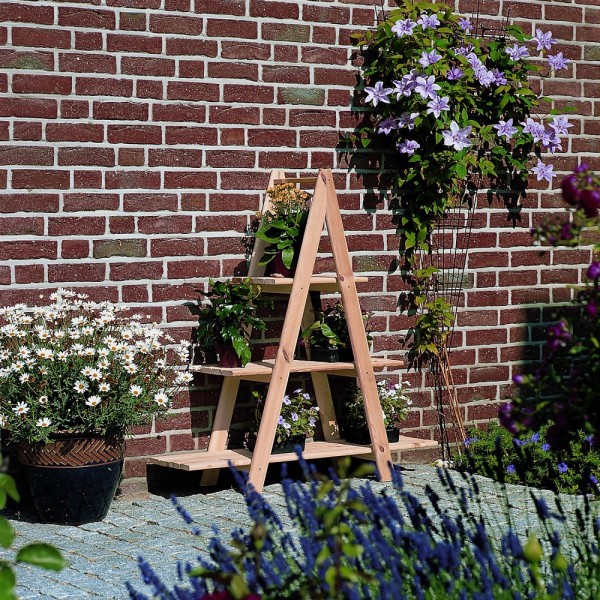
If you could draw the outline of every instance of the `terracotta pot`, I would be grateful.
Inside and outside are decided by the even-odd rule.
[[[39,443],[20,443],[18,450],[18,458],[24,470],[26,480],[30,490],[33,503],[43,522],[75,525],[99,521],[105,518],[115,494],[121,475],[124,456],[124,444],[122,440],[112,441],[97,436],[62,436],[47,444]]]

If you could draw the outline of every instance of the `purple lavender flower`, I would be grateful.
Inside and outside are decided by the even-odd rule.
[[[516,472],[516,468],[514,464],[509,464],[506,469],[506,472],[509,474],[515,474]]]
[[[562,462],[557,465],[558,470],[560,473],[564,473],[568,470],[568,466],[566,463]]]
[[[379,102],[386,103],[390,103],[388,96],[394,91],[393,88],[384,88],[384,83],[380,81],[376,82],[374,87],[366,87],[364,91],[368,94],[365,98],[365,102],[372,102],[373,106],[377,106]]]
[[[476,437],[472,437],[465,439],[463,443],[464,443],[464,446],[468,448],[470,445],[478,441],[478,438]]]
[[[532,443],[536,443],[538,442],[540,438],[540,434],[539,433],[535,433],[531,436],[530,440]]]
[[[590,446],[593,446],[594,437],[593,435],[589,435],[585,437],[584,440],[589,443]]]
[[[522,440],[517,438],[513,439],[513,441],[514,444],[519,447],[523,446],[527,444],[527,441]]]
[[[406,19],[397,21],[391,29],[391,31],[395,33],[399,39],[407,35],[412,35],[414,29],[418,24],[409,18]]]
[[[551,124],[550,122],[549,127],[553,129],[557,135],[563,134],[564,135],[568,134],[568,129],[574,126],[569,122],[567,117],[561,116],[553,116]]]
[[[379,134],[383,134],[387,135],[393,130],[397,129],[398,125],[395,119],[391,117],[387,117],[387,118],[383,120],[378,124],[377,131]]]
[[[439,85],[435,83],[435,78],[432,74],[428,77],[417,77],[415,91],[420,94],[423,99],[428,99],[426,98],[434,99],[437,95],[437,90],[441,89]]]
[[[420,148],[420,144],[418,142],[411,140],[405,140],[405,141],[397,145],[398,151],[401,153],[405,153],[409,155],[413,155],[416,149]]]
[[[418,61],[422,66],[424,68],[439,61],[443,57],[434,49],[430,52],[423,51],[421,57]]]
[[[494,76],[494,83],[496,83],[496,85],[506,85],[508,82],[504,73],[498,69],[494,69],[491,71]]]
[[[542,161],[538,159],[537,165],[531,169],[532,173],[536,174],[537,181],[545,180],[549,183],[551,183],[553,178],[557,175],[553,171],[554,168],[553,165],[545,165]]]
[[[513,120],[512,118],[507,121],[501,120],[500,119],[499,123],[493,126],[498,132],[498,137],[504,136],[508,140],[510,140],[514,134],[518,131],[513,125]]]
[[[544,452],[548,452],[551,448],[550,444],[546,443],[542,444],[541,448]]]
[[[516,61],[529,56],[528,49],[524,46],[519,46],[515,43],[512,48],[506,48],[505,51],[513,61]]]
[[[459,18],[458,23],[459,28],[464,31],[468,33],[472,32],[474,28],[471,22],[468,18]]]
[[[593,485],[596,486],[598,485],[598,480],[595,476],[591,475],[589,476],[590,480]]]
[[[423,30],[430,28],[436,29],[440,24],[440,22],[435,14],[429,15],[422,13],[417,22],[421,25]]]
[[[446,76],[449,81],[459,80],[464,74],[463,70],[457,67],[452,67],[448,72]]]
[[[464,128],[460,128],[458,124],[453,120],[450,125],[450,130],[443,131],[442,134],[444,141],[444,145],[453,147],[456,151],[460,151],[465,148],[471,146],[472,144],[468,137],[471,133],[472,127],[470,126]]]
[[[600,262],[596,261],[593,261],[589,266],[586,274],[588,278],[589,279],[594,280],[600,277]]]
[[[571,62],[569,59],[564,58],[563,54],[564,53],[560,52],[555,55],[548,55],[547,59],[549,67],[553,70],[557,70],[566,69],[568,64]]]
[[[420,115],[417,112],[413,113],[403,112],[398,120],[398,128],[402,128],[406,127],[410,130],[414,129],[415,125],[415,119]]]
[[[448,103],[449,99],[448,95],[442,98],[438,96],[427,103],[427,114],[434,114],[435,118],[439,118],[441,111],[448,111],[450,108]]]
[[[540,29],[536,29],[535,36],[531,41],[533,42],[537,42],[537,46],[536,50],[539,51],[545,49],[549,50],[553,44],[557,43],[552,37],[552,32],[550,31],[543,33]]]

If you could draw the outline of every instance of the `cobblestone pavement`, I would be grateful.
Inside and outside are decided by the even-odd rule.
[[[35,598],[80,600],[88,598],[121,599],[129,598],[123,582],[130,581],[139,591],[146,591],[141,582],[136,560],[140,553],[150,562],[165,582],[176,582],[175,567],[177,560],[194,562],[196,556],[205,552],[208,541],[213,535],[214,524],[226,535],[233,528],[250,524],[243,497],[235,490],[224,490],[213,493],[200,493],[181,497],[181,502],[194,517],[201,532],[199,536],[194,536],[166,497],[147,494],[127,495],[114,501],[107,518],[102,522],[77,527],[40,524],[31,513],[9,515],[17,531],[16,547],[34,541],[44,541],[54,544],[64,553],[69,565],[60,573],[48,572],[22,565],[17,568],[18,594],[21,600]],[[478,477],[480,503],[476,505],[491,525],[491,530],[501,532],[507,528],[507,519],[517,531],[524,532],[538,523],[529,490],[520,486],[509,486],[506,492],[492,481]],[[456,496],[448,493],[439,481],[434,467],[413,464],[403,470],[406,489],[421,498],[426,498],[424,487],[430,484],[441,497],[440,504],[451,512],[458,510]],[[282,516],[285,512],[285,504],[281,486],[277,484],[266,486],[264,495]],[[582,505],[582,497],[563,496],[563,509],[574,518],[575,507]],[[373,483],[374,488],[391,490],[391,484]],[[565,527],[567,536],[574,520],[569,519]],[[457,485],[467,485],[457,476]],[[553,495],[548,492],[539,492],[551,499]]]

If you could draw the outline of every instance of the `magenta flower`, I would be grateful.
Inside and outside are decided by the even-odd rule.
[[[589,266],[586,274],[588,278],[589,279],[594,280],[600,277],[600,262],[596,261],[593,261]]]

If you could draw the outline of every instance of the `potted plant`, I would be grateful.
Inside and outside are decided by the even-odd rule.
[[[277,185],[267,190],[271,200],[271,207],[262,213],[258,213],[255,228],[255,237],[268,243],[258,264],[266,267],[265,275],[293,276],[298,258],[302,239],[308,216],[308,202],[310,195],[306,192],[298,188],[291,182]]]
[[[412,401],[407,393],[408,383],[403,381],[394,385],[382,380],[377,382],[377,389],[389,443],[398,442],[399,438],[398,423],[407,418]],[[362,444],[371,444],[366,418],[363,395],[361,390],[358,386],[350,402],[345,404],[343,427],[343,434],[346,441]]]
[[[277,427],[272,453],[280,453],[293,452],[296,446],[300,446],[304,451],[306,438],[314,435],[319,409],[312,405],[311,396],[299,387],[291,395],[286,394],[283,399],[282,407]],[[256,437],[264,409],[264,403],[265,399],[261,392],[254,391],[253,395],[257,402],[256,407],[254,428],[248,439],[248,448],[253,451],[256,441]]]
[[[245,366],[251,359],[250,337],[252,328],[263,332],[265,328],[265,323],[257,314],[259,307],[270,304],[261,294],[261,287],[252,285],[249,279],[237,284],[230,279],[215,281],[211,279],[209,283],[211,290],[207,293],[200,292],[209,303],[200,304],[198,313],[200,318],[196,336],[196,340],[201,347],[216,347],[219,357],[219,366],[226,367]]]
[[[96,303],[87,301],[85,296],[61,289],[50,295],[51,302],[48,306],[30,307],[21,304],[0,309],[0,425],[18,446],[18,457],[23,467],[35,507],[44,521],[74,524],[101,520],[106,515],[120,478],[124,454],[124,439],[134,426],[148,423],[154,415],[168,409],[171,394],[193,378],[188,372],[176,372],[176,365],[167,365],[167,344],[174,341],[155,326],[141,323],[139,316],[126,317],[121,314],[127,308],[107,302]],[[188,343],[183,341],[175,350],[180,364],[187,363]]]

